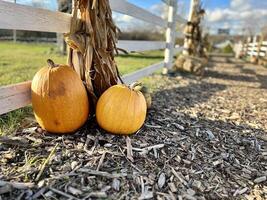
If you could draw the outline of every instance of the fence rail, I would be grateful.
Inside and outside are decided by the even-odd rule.
[[[130,40],[119,40],[117,45],[118,47],[123,49],[129,52],[142,51],[153,50],[164,49],[166,47],[166,43],[162,41],[144,41],[134,40],[136,41]]]
[[[31,81],[27,81],[27,82],[20,83],[3,87],[0,87],[0,114],[3,114],[11,111],[15,109],[23,107],[31,103],[31,99],[30,94],[31,94],[30,89],[31,85]]]
[[[51,43],[55,43],[57,42],[57,38],[40,37],[39,37],[16,37],[16,41],[29,42],[40,42]],[[14,39],[13,36],[1,36],[0,39],[0,41],[9,41]]]
[[[147,22],[153,24],[163,27],[165,27],[167,26],[167,22],[163,19],[160,17],[149,12],[142,8],[136,6],[124,0],[110,0],[110,5],[112,10],[119,13],[131,16],[136,18]]]
[[[177,34],[175,32],[174,22],[186,23],[186,20],[176,14],[175,10],[177,4],[177,0],[166,0],[165,2],[168,6],[168,12],[169,19],[166,21],[160,17],[151,13],[148,11],[124,0],[110,0],[111,8],[113,11],[128,15],[152,24],[166,28],[167,42],[159,41],[138,41],[120,40],[118,43],[118,47],[126,50],[130,52],[133,51],[141,51],[161,49],[165,49],[165,62],[163,61],[144,68],[123,76],[124,83],[129,83],[148,75],[165,66],[169,66],[172,61],[172,56],[174,52],[181,51],[181,48],[174,48],[174,46],[171,42]],[[70,29],[71,14],[56,12],[38,8],[6,2],[0,0],[0,29],[10,29],[23,30],[48,32],[67,33]],[[31,103],[30,91],[31,81],[21,83],[15,84],[3,87],[0,87],[0,115],[25,106]]]
[[[166,47],[166,43],[163,41],[155,41],[137,40],[118,40],[117,47],[127,51],[128,52],[146,51],[151,50],[156,50],[163,49]],[[57,39],[55,38],[47,38],[27,37],[17,37],[17,41],[30,42],[43,42],[56,43]],[[3,40],[13,40],[13,36],[3,36],[5,37],[0,37],[0,41]]]
[[[28,30],[33,31],[53,32],[64,33],[69,32],[70,28],[71,15],[66,13],[50,11],[48,10],[22,5],[6,2],[0,0],[0,29],[4,29]]]
[[[264,41],[260,42],[249,42],[244,44],[240,43],[236,44],[234,48],[234,50],[238,58],[241,55],[251,56],[255,56],[261,58],[262,58],[266,57],[267,60],[267,42],[267,41]]]

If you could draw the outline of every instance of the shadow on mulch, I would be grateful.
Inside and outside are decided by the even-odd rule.
[[[209,59],[209,63],[210,62],[213,64],[218,64],[222,63],[223,64],[228,64],[241,65],[252,64],[250,63],[249,63],[244,60],[235,58],[236,57],[222,57],[224,56],[218,57],[217,56],[215,57],[211,56]]]
[[[235,67],[238,67],[241,71],[241,73],[250,74],[255,75],[258,80],[258,81],[255,82],[259,82],[261,84],[260,88],[262,88],[267,89],[267,77],[266,75],[262,75],[255,73],[257,72],[251,69],[248,69],[244,68],[244,65],[238,65]],[[263,66],[260,67],[264,68]]]
[[[254,75],[258,75],[257,74],[255,71],[255,70],[244,68],[244,64],[236,64],[236,66],[235,67],[240,69],[241,73]]]
[[[207,70],[205,73],[205,77],[209,77],[221,79],[228,80],[238,81],[249,82],[256,82],[254,83],[258,82],[256,78],[254,77],[243,75],[234,75],[226,73],[219,72],[217,71],[213,71]]]
[[[221,84],[215,84],[204,82],[197,82],[199,83],[194,83],[184,87],[178,87],[167,90],[163,90],[159,91],[154,94],[155,97],[160,96],[166,96],[166,99],[163,99],[162,105],[166,108],[170,105],[168,103],[177,105],[178,103],[179,108],[190,107],[192,107],[197,104],[205,102],[215,93],[226,89],[226,86]],[[175,101],[168,101],[168,99],[175,99]],[[187,76],[188,79],[191,76]],[[164,102],[168,102],[167,104]]]
[[[240,69],[241,73],[243,73],[243,75],[241,74],[236,74],[234,75],[217,71],[213,71],[209,70],[205,71],[205,77],[209,77],[221,79],[226,80],[239,81],[248,82],[252,83],[252,82],[256,83],[260,83],[260,88],[267,89],[267,76],[258,74],[253,70],[251,69],[247,69],[242,65],[237,64],[236,67]],[[252,76],[246,76],[248,75],[254,75]]]

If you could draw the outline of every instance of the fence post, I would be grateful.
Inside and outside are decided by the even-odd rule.
[[[250,40],[250,37],[247,37],[244,50],[244,56],[247,57]]]
[[[257,47],[257,59],[259,60],[260,59],[260,55],[262,43],[263,41],[263,37],[262,33],[260,33],[259,38],[258,44]]]
[[[172,66],[174,52],[175,36],[175,19],[177,8],[177,0],[169,0],[168,3],[168,22],[166,32],[166,45],[164,59],[164,63],[163,74],[167,74],[168,71]]]
[[[67,13],[71,13],[72,11],[73,0],[57,0],[58,4],[58,11]],[[67,48],[64,38],[63,34],[61,33],[57,33],[57,43],[58,49],[61,54],[66,54]]]
[[[254,51],[256,51],[257,41],[257,35],[255,35],[252,40],[251,53],[250,58],[253,58],[254,57],[253,53],[254,55]]]

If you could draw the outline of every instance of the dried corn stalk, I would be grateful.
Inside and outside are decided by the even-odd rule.
[[[69,33],[65,34],[65,39],[69,47],[68,56],[68,64],[73,67],[80,77],[85,83],[88,91],[92,98],[94,106],[98,97],[107,89],[118,82],[119,76],[117,67],[114,59],[114,55],[117,51],[116,45],[117,39],[117,29],[112,19],[112,12],[108,0],[74,0],[73,16],[71,24],[71,29]]]
[[[203,17],[205,13],[205,10],[201,8],[201,6],[199,2],[199,0],[193,0],[192,2],[192,6],[189,18],[189,20],[184,30],[185,37],[184,42],[184,46],[185,50],[183,52],[184,56],[185,55],[204,56],[202,41],[202,31],[200,27],[200,24]]]

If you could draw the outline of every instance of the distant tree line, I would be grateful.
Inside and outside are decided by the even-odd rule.
[[[165,36],[162,33],[154,32],[148,34],[147,31],[133,31],[129,32],[121,32],[119,35],[119,39],[124,40],[146,40],[163,41]],[[53,38],[56,42],[56,37],[57,37],[56,33],[45,32],[27,31],[17,31],[17,38],[22,41],[27,39],[28,38],[36,38],[36,41],[41,38],[47,38],[51,39]],[[12,38],[12,30],[0,30],[0,40],[5,38],[10,37],[11,40]]]
[[[29,31],[16,31],[16,39],[17,41],[28,42],[56,42],[56,33],[45,32]],[[11,30],[0,30],[0,41],[3,40],[13,40],[13,31]]]

